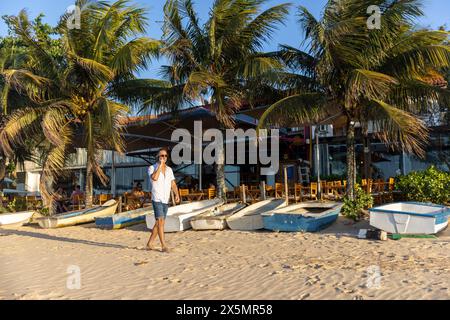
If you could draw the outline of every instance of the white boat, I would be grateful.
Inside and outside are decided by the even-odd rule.
[[[74,211],[54,216],[48,217],[43,217],[36,220],[42,228],[57,228],[71,226],[81,224],[94,222],[96,217],[103,217],[112,215],[115,213],[118,204],[116,200],[109,200],[101,205],[92,208]]]
[[[164,232],[173,232],[182,231],[191,228],[190,221],[191,219],[196,216],[223,204],[223,200],[219,199],[212,199],[208,200],[204,200],[180,205],[169,207],[167,215],[165,222]],[[146,215],[146,223],[148,228],[152,229],[155,223],[155,219],[154,214]]]
[[[369,209],[370,215],[370,225],[386,232],[397,234],[435,234],[447,227],[450,208],[440,205],[416,202],[399,202],[384,205]]]
[[[226,219],[226,221],[230,229],[237,230],[256,230],[261,229],[264,227],[262,218],[261,214],[267,212],[280,208],[285,206],[285,199],[269,199],[267,200],[260,201],[245,208],[239,211]]]
[[[107,229],[119,229],[123,228],[137,224],[144,223],[146,215],[153,213],[153,209],[150,205],[149,207],[141,208],[120,213],[105,217],[95,217],[95,223],[98,228]]]
[[[34,214],[35,214],[35,211],[21,211],[23,212],[10,213],[6,213],[0,214],[0,227],[12,227],[21,226],[24,224],[29,222]]]
[[[242,209],[246,207],[246,204],[240,203],[229,203],[215,208],[208,211],[192,218],[190,222],[193,229],[196,230],[222,230],[228,227],[227,226],[226,219],[235,213]]]

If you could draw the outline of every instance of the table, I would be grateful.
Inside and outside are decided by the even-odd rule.
[[[198,201],[202,200],[202,199],[205,194],[202,192],[192,192],[184,196],[185,197],[189,200],[187,201]]]

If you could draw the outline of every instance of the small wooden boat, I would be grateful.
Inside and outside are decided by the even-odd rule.
[[[116,200],[109,200],[101,205],[92,208],[74,211],[67,213],[49,217],[43,217],[36,220],[42,228],[57,228],[71,226],[81,224],[94,222],[96,217],[101,217],[113,215],[115,213],[118,204]]]
[[[153,209],[150,205],[150,207],[141,208],[134,210],[127,211],[122,213],[114,214],[112,216],[102,217],[95,217],[95,223],[98,228],[105,229],[119,229],[127,227],[133,225],[143,223],[145,222],[145,215],[153,213]]]
[[[230,229],[237,230],[256,230],[264,228],[261,214],[285,206],[285,199],[267,199],[250,205],[227,218],[226,221]]]
[[[448,224],[448,220],[450,213],[450,208],[445,206],[427,203],[413,202],[398,202],[384,205],[369,209],[370,215],[370,225],[387,232],[395,234],[434,234],[446,228]]]
[[[268,212],[262,214],[264,227],[266,229],[275,231],[296,232],[315,232],[324,229],[336,221],[340,212],[342,205],[341,203],[331,202],[322,203],[320,202],[304,202],[306,203],[295,204]]]
[[[23,212],[7,213],[0,214],[0,227],[14,227],[21,226],[24,224],[29,223],[32,217],[35,213],[35,211],[21,211]]]
[[[223,200],[219,199],[212,199],[208,200],[204,200],[180,205],[169,207],[167,215],[165,222],[165,232],[173,232],[182,231],[191,228],[190,221],[192,218],[196,216],[223,204]],[[155,219],[154,214],[146,215],[146,223],[148,228],[152,229],[155,223]]]
[[[229,217],[240,210],[246,207],[246,204],[240,203],[229,203],[215,208],[208,211],[192,218],[190,222],[193,229],[196,230],[222,230],[228,227],[226,220]]]

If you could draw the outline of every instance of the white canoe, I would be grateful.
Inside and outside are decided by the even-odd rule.
[[[0,227],[13,227],[20,226],[24,224],[29,222],[32,217],[35,213],[35,211],[23,211],[21,212],[0,214]]]
[[[270,199],[266,200],[260,201],[245,208],[239,211],[226,219],[227,223],[230,228],[234,230],[245,230],[245,231],[262,229],[264,227],[262,218],[261,214],[270,211],[280,208],[285,206],[285,199]]]
[[[144,223],[146,215],[151,214],[153,211],[152,205],[148,207],[145,207],[120,213],[105,217],[95,217],[95,223],[98,228],[107,229],[119,229],[123,228],[137,224]]]
[[[182,231],[191,228],[190,221],[191,219],[196,216],[223,204],[223,200],[219,199],[212,199],[208,200],[204,200],[180,205],[169,207],[167,215],[165,222],[164,232],[173,232]],[[146,215],[146,223],[148,228],[152,229],[155,223],[155,219],[154,214]]]
[[[227,226],[226,219],[235,213],[242,209],[246,207],[246,204],[240,203],[229,203],[215,208],[208,211],[192,218],[190,222],[193,229],[196,230],[222,230],[228,227]]]
[[[87,209],[79,210],[75,211],[50,217],[43,217],[36,220],[42,228],[57,228],[71,226],[81,224],[94,222],[96,217],[103,217],[111,215],[115,213],[118,204],[116,200],[109,200],[102,205]]]
[[[448,223],[448,218],[450,214],[450,208],[440,205],[416,202],[397,202],[376,207],[369,209],[370,215],[370,225],[386,232],[397,234],[435,234],[447,227]]]

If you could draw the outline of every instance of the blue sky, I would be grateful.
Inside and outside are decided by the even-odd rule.
[[[31,17],[34,17],[40,13],[45,13],[44,21],[54,26],[59,18],[69,6],[73,4],[75,0],[0,0],[0,15],[16,15],[21,9],[26,8]],[[445,24],[450,28],[450,0],[423,0],[424,6],[425,16],[418,22],[419,26],[430,26],[436,28]],[[281,26],[274,36],[272,41],[267,45],[266,50],[272,50],[276,49],[279,43],[286,44],[293,46],[298,47],[302,36],[296,23],[294,6],[285,26]],[[148,32],[148,36],[155,38],[160,38],[161,34],[161,25],[160,21],[163,19],[162,10],[165,0],[134,0],[133,3],[138,4],[148,9],[149,23]],[[297,6],[301,4],[305,6],[316,16],[318,16],[327,0],[294,0],[288,1],[276,0],[270,0],[266,6],[270,6],[286,2],[290,2]],[[195,0],[195,9],[200,13],[200,17],[205,19],[213,0]],[[149,77],[157,77],[158,68],[162,61],[155,61],[147,72],[144,73],[140,76]],[[0,36],[6,35],[7,31],[4,21],[0,21]]]

